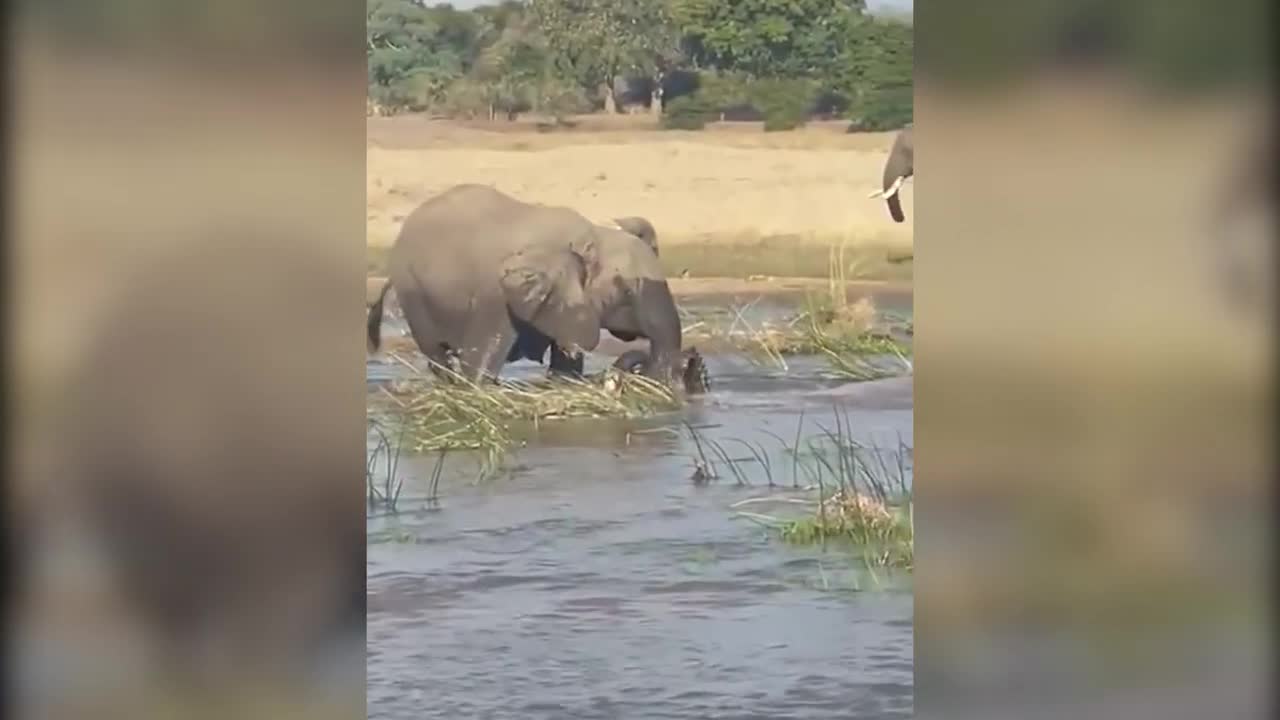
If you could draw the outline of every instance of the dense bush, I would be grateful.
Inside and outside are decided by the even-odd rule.
[[[713,121],[718,115],[718,110],[697,92],[692,95],[682,96],[666,104],[662,125],[666,129],[691,130],[702,130],[707,123]]]
[[[764,115],[764,130],[768,132],[794,129],[803,125],[812,111],[818,95],[818,89],[812,81],[796,79],[769,78],[756,81],[749,86],[750,102]]]
[[[852,122],[850,130],[875,131],[898,129],[913,121],[913,89],[910,85],[875,89],[867,94],[860,106],[859,114]]]
[[[749,89],[750,81],[741,73],[721,73],[707,72],[700,75],[697,93],[703,99],[718,113],[722,113],[752,105]]]
[[[546,80],[538,89],[534,107],[535,111],[559,119],[572,115],[590,112],[594,107],[593,99],[580,87],[572,83],[553,77]]]

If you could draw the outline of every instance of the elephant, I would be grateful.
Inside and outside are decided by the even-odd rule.
[[[371,350],[379,347],[383,299],[394,288],[416,344],[435,366],[443,366],[449,353],[456,353],[458,372],[465,380],[496,379],[503,364],[524,358],[539,361],[551,350],[551,370],[581,374],[584,352],[596,348],[603,328],[624,341],[648,338],[651,350],[641,370],[647,376],[675,385],[683,335],[679,316],[657,254],[656,234],[648,221],[637,217],[617,219],[613,226],[596,225],[569,208],[526,203],[485,185],[459,184],[424,202],[406,218],[389,256],[389,276],[368,315],[367,330]]]
[[[913,126],[909,125],[901,130],[895,139],[884,167],[882,181],[882,189],[872,193],[870,197],[880,197],[885,199],[891,216],[895,222],[901,223],[906,219],[901,206],[899,190],[906,179],[913,176]]]
[[[553,371],[581,375],[583,368],[582,361],[569,358],[552,340],[536,330],[522,325],[518,331],[516,341],[508,355],[508,362],[514,362],[524,358],[542,363],[549,349],[551,355],[550,366]],[[636,216],[613,219],[614,226],[643,240],[653,251],[655,255],[659,253],[655,228],[647,219]],[[624,342],[634,342],[640,336],[615,329],[609,332]]]
[[[646,218],[635,216],[613,219],[614,225],[618,228],[638,237],[648,245],[656,255],[659,253],[655,228]]]

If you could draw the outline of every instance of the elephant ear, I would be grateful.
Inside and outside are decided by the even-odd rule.
[[[581,255],[564,246],[550,247],[538,246],[519,250],[506,258],[501,267],[501,286],[510,312],[546,335],[567,351],[575,347],[591,351],[598,345],[600,333],[600,317],[593,301],[586,293],[587,263]]]
[[[655,255],[659,253],[656,235],[656,230],[648,220],[642,217],[631,216],[612,220],[618,228],[643,240],[653,251]]]

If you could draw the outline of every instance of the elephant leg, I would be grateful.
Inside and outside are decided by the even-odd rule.
[[[584,370],[585,357],[581,356],[574,358],[563,352],[557,344],[552,343],[550,348],[551,352],[550,357],[550,368],[551,372],[569,375],[573,377],[582,377]]]
[[[471,328],[464,338],[463,346],[459,351],[459,361],[460,371],[464,377],[477,381],[487,378],[496,381],[508,357],[517,338],[517,332],[504,318],[500,324],[488,323]]]
[[[438,377],[442,375],[442,368],[447,368],[449,346],[441,340],[442,336],[431,317],[426,303],[417,294],[406,297],[401,303],[401,307],[412,336],[421,351],[431,363],[431,370]]]
[[[509,317],[511,322],[516,331],[516,340],[507,355],[507,361],[512,362],[522,359],[529,359],[541,364],[550,349],[549,368],[551,372],[580,377],[583,373],[584,359],[580,357],[575,359],[566,354],[550,338],[527,322],[515,317]]]

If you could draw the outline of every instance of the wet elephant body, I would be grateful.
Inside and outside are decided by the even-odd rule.
[[[394,287],[417,345],[428,358],[442,365],[446,352],[457,352],[461,374],[470,379],[495,378],[504,364],[525,358],[541,362],[549,351],[551,369],[581,373],[583,352],[596,348],[602,328],[623,339],[648,338],[652,353],[642,372],[675,383],[682,337],[679,317],[656,252],[656,237],[649,223],[639,218],[623,218],[611,226],[596,225],[570,209],[525,203],[484,185],[459,185],[424,203],[407,218],[390,256],[388,281],[369,314],[369,344],[378,347],[383,297]]]

